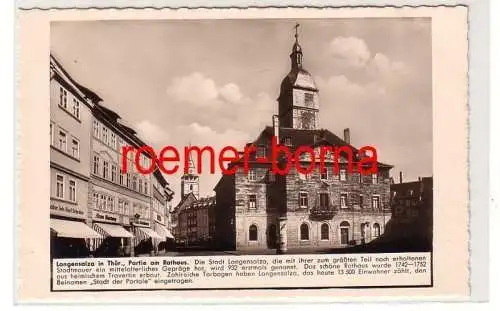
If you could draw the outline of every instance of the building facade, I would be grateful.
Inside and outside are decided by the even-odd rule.
[[[215,197],[211,197],[199,198],[199,177],[196,173],[194,162],[191,157],[188,170],[181,178],[181,191],[182,199],[176,207],[173,214],[175,235],[177,244],[182,247],[207,247],[211,246],[215,239],[215,212],[216,202]]]
[[[391,184],[391,207],[393,216],[388,226],[386,241],[389,245],[392,244],[399,248],[417,251],[428,251],[432,250],[433,216],[433,177],[424,177],[414,181],[404,182],[401,173],[399,183]]]
[[[90,164],[90,132],[92,124],[92,115],[93,103],[85,98],[80,85],[69,75],[55,58],[51,54],[50,59],[50,199],[51,257],[83,257],[89,255],[85,239],[100,237],[98,233],[91,229],[91,216],[88,211],[88,193],[90,176],[88,168]]]
[[[303,66],[303,54],[297,36],[290,55],[292,69],[282,82],[278,101],[279,115],[273,117],[273,126],[265,128],[253,143],[254,153],[250,154],[249,169],[247,173],[236,161],[231,167],[239,166],[234,175],[224,175],[216,186],[216,245],[221,248],[243,250],[275,248],[279,245],[281,249],[304,248],[333,248],[368,243],[382,235],[386,224],[391,217],[389,171],[393,166],[376,162],[377,173],[366,175],[358,173],[357,168],[366,156],[350,144],[350,132],[347,128],[342,139],[326,129],[319,129],[319,100],[318,89],[312,77]],[[293,153],[300,147],[309,146],[314,154],[302,153],[298,161],[301,168],[314,167],[311,172],[299,171],[291,160],[280,158],[280,167],[290,165],[290,170],[286,175],[272,174],[272,138]],[[338,161],[334,163],[331,153],[327,153],[324,171],[320,171],[321,148],[344,147]],[[349,169],[349,159],[355,168],[352,173]],[[334,170],[335,164],[339,165],[339,170]]]
[[[146,145],[137,135],[135,131],[123,121],[117,113],[104,106],[100,97],[89,89],[75,82],[51,55],[51,122],[50,126],[51,144],[51,219],[51,236],[57,245],[54,249],[67,249],[62,243],[64,232],[68,227],[85,224],[80,230],[79,239],[69,241],[73,248],[81,249],[80,252],[100,257],[117,256],[132,256],[142,253],[156,254],[161,243],[174,238],[169,229],[170,225],[169,206],[174,194],[158,168],[151,174],[143,174],[138,171],[134,163],[136,158],[135,150],[128,152],[126,161],[122,161],[122,148],[131,146],[137,149]],[[150,167],[152,160],[148,153],[136,155],[142,168]],[[78,241],[78,247],[74,246]]]

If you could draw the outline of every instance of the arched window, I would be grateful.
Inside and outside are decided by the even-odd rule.
[[[300,227],[300,239],[303,240],[309,240],[309,227],[306,223],[302,223]]]
[[[258,230],[256,225],[251,225],[249,228],[249,241],[257,241],[258,239]]]
[[[324,223],[321,226],[320,230],[321,240],[329,240],[329,228],[328,224]]]
[[[349,241],[349,228],[350,226],[348,222],[347,221],[343,221],[340,225],[340,230],[341,244],[343,245],[347,245]]]
[[[373,226],[373,237],[376,238],[380,236],[380,225],[378,223],[374,223]]]

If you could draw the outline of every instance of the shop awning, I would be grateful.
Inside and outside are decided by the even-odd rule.
[[[101,231],[102,230],[105,234],[106,235],[112,237],[118,237],[129,238],[134,237],[132,233],[131,233],[121,226],[119,225],[100,223],[94,223],[94,228],[95,226],[96,230]]]
[[[54,231],[57,237],[78,238],[102,238],[102,235],[101,235],[83,222],[57,219],[50,219],[50,227],[52,231]]]
[[[174,236],[172,234],[165,226],[157,224],[156,229],[157,229],[157,233],[163,238],[169,238],[174,239]]]
[[[145,235],[144,238],[149,238],[149,237],[157,239],[162,239],[162,238],[158,233],[153,230],[149,228],[143,227],[137,227],[138,231],[140,231]]]

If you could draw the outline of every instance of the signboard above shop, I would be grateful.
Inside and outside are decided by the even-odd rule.
[[[115,223],[122,223],[122,221],[121,216],[116,214],[104,212],[96,210],[93,210],[92,219],[96,221],[102,222]]]
[[[86,209],[81,206],[77,204],[63,201],[54,199],[50,199],[50,214],[53,215],[63,216],[82,219],[86,219]]]

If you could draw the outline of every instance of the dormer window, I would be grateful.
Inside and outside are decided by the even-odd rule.
[[[284,138],[283,136],[283,140],[282,143],[286,146],[292,146],[292,141],[291,137],[287,136],[285,136]]]
[[[267,153],[266,147],[263,145],[259,145],[257,148],[256,153],[256,157],[259,158],[264,158],[266,157]]]

